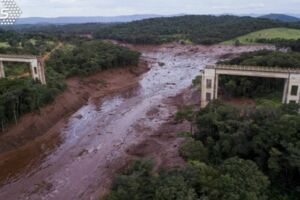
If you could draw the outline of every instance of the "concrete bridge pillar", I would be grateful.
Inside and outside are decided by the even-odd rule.
[[[211,101],[218,98],[218,77],[216,74],[216,70],[213,68],[206,68],[202,75],[202,83],[201,102],[201,106],[202,108],[206,107],[209,103]]]
[[[285,103],[295,103],[299,104],[300,102],[300,74],[290,74],[290,77],[288,81],[287,81],[288,83],[286,87],[287,87],[287,92],[285,93],[286,95],[286,99]]]
[[[287,99],[289,87],[289,79],[285,79],[284,82],[284,89],[283,94],[282,103],[285,104],[287,103]]]
[[[33,60],[35,61],[31,61],[30,65],[32,77],[34,80],[40,80],[39,77],[39,73],[38,64],[37,60]]]
[[[5,78],[5,73],[4,68],[3,61],[0,61],[0,78]]]
[[[219,74],[216,74],[215,77],[215,89],[214,87],[215,92],[214,99],[218,99],[219,85]]]
[[[30,61],[30,65],[32,77],[35,80],[39,80],[42,84],[46,84],[46,81],[44,71],[44,67],[42,63],[43,62],[38,59],[37,59]]]
[[[37,60],[40,71],[39,69],[39,78],[42,84],[46,84],[45,69],[44,63],[42,59],[40,58]]]

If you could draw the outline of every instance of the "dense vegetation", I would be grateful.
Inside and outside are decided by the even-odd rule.
[[[257,51],[248,53],[244,53],[240,55],[240,56],[227,61],[219,62],[221,64],[236,65],[261,66],[272,67],[293,68],[300,68],[300,53],[294,52],[284,52],[276,51],[260,50],[262,51]]]
[[[8,30],[13,30],[22,33],[44,34],[47,35],[54,35],[59,38],[63,37],[67,35],[75,35],[88,34],[92,34],[98,31],[102,28],[115,25],[115,23],[101,24],[103,23],[87,23],[85,24],[76,24],[56,25],[16,25],[12,27],[8,27],[11,28]]]
[[[112,39],[134,43],[152,44],[163,43],[178,40],[188,40],[194,42],[194,43],[209,44],[222,42],[248,33],[263,29],[276,27],[297,26],[296,24],[291,25],[276,21],[265,19],[246,17],[224,16],[217,17],[215,16],[179,16],[181,17],[162,18],[150,19],[112,26],[101,29],[94,35],[98,38]]]
[[[46,86],[40,84],[34,81],[30,78],[14,79],[0,79],[0,115],[1,131],[5,130],[5,125],[12,122],[17,123],[18,119],[25,113],[34,111],[45,105],[53,100],[56,94],[57,94],[65,89],[65,85],[63,81],[63,77],[50,69],[47,69],[47,77],[48,85]]]
[[[300,52],[300,39],[296,40],[291,40],[276,38],[278,39],[257,39],[256,42],[259,43],[270,44],[274,44],[276,47],[281,48],[287,48],[293,51]]]
[[[140,54],[138,52],[132,51],[124,47],[117,46],[112,44],[108,42],[96,41],[82,41],[75,44],[67,45],[53,53],[47,63],[47,66],[51,67],[56,71],[67,76],[78,75],[86,75],[91,73],[95,71],[110,69],[123,66],[137,65],[139,58]]]
[[[5,63],[5,71],[9,78],[0,79],[0,122],[2,132],[7,124],[13,122],[17,123],[19,117],[28,112],[35,111],[53,100],[55,96],[66,88],[64,80],[66,77],[74,75],[87,75],[93,72],[132,65],[137,65],[140,54],[123,47],[118,46],[108,42],[95,41],[91,41],[74,37],[70,38],[65,37],[63,42],[64,46],[54,51],[50,57],[46,64],[46,75],[47,85],[45,86],[29,78],[15,78],[20,76],[19,75],[29,73],[27,65],[12,63]],[[50,52],[56,45],[57,39],[37,34],[38,35],[19,34],[9,31],[3,31],[0,35],[0,42],[7,44],[0,46],[0,50],[3,53],[26,54],[44,55],[46,52]]]
[[[217,200],[265,200],[269,199],[276,200],[296,200],[300,194],[299,188],[300,170],[299,158],[300,150],[300,116],[295,105],[283,106],[279,108],[268,107],[250,108],[238,108],[218,102],[214,102],[205,109],[194,113],[195,117],[194,123],[198,128],[194,135],[185,142],[180,149],[180,153],[189,163],[186,168],[163,171],[156,175],[152,170],[151,163],[138,161],[134,163],[126,172],[116,178],[112,191],[106,199],[111,200],[127,199],[146,200],[194,200],[198,199]]]
[[[299,18],[293,16],[281,14],[270,14],[266,15],[260,16],[260,18],[264,18],[268,19],[281,21],[286,22],[299,22],[300,20]]]
[[[49,36],[42,35],[28,34],[19,34],[15,32],[2,30],[0,28],[0,53],[5,54],[28,54],[41,56],[47,52],[51,51],[57,44],[57,39],[53,37]]]
[[[300,23],[288,23],[266,19],[246,17],[228,16],[188,15],[187,16],[171,17],[149,19],[125,23],[97,24],[98,23],[58,25],[22,25],[14,26],[12,29],[22,33],[30,33],[39,34],[41,33],[54,36],[60,38],[70,35],[93,35],[97,38],[104,39],[113,39],[132,43],[147,44],[157,44],[175,41],[189,42],[205,44],[219,43],[228,40],[250,33],[264,29],[285,27],[290,28],[300,28]],[[290,37],[287,33],[288,39],[295,39]],[[296,30],[292,32],[298,32]]]

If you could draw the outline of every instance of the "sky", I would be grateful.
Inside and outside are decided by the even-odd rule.
[[[15,0],[21,9],[23,13],[21,17],[48,17],[71,16],[113,16],[139,14],[158,14],[162,15],[183,14],[252,14],[281,13],[289,13],[300,14],[300,0]]]

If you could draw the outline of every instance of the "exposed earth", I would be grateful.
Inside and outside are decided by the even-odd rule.
[[[215,63],[220,59],[235,55],[244,52],[273,47],[269,46],[242,46],[238,47],[222,45],[206,46],[187,46],[170,44],[161,46],[137,46],[131,47],[143,52],[143,60],[148,62],[149,71],[143,62],[138,68],[122,69],[99,73],[85,79],[75,78],[68,80],[68,90],[57,98],[53,104],[46,107],[38,113],[28,114],[21,119],[18,125],[9,127],[9,131],[0,137],[0,181],[0,199],[12,200],[23,199],[51,199],[55,200],[98,199],[108,191],[115,174],[127,166],[131,160],[141,157],[151,157],[157,162],[157,168],[184,165],[183,161],[178,154],[178,146],[184,141],[175,134],[181,130],[189,130],[188,124],[175,124],[172,119],[179,106],[185,104],[196,104],[200,99],[196,91],[190,88],[192,81],[206,65]]]

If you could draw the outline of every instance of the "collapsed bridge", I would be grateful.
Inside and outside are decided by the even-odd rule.
[[[284,79],[285,83],[282,101],[282,103],[286,104],[291,103],[300,103],[300,69],[290,68],[267,67],[247,66],[223,65],[210,65],[205,68],[202,72],[202,77],[201,106],[202,108],[206,107],[209,102],[213,100],[218,99],[219,81],[219,76],[222,75],[247,76],[254,77],[277,78]]]
[[[12,55],[0,54],[0,78],[4,78],[5,76],[5,72],[3,62],[13,62],[28,63],[30,64],[31,74],[33,79],[36,80],[40,81],[42,84],[46,84],[45,72],[44,65],[42,58],[36,56],[26,55]]]

